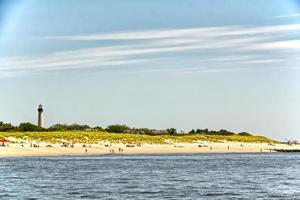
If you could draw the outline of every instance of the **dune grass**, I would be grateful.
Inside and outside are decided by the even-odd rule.
[[[206,135],[200,134],[178,135],[144,135],[121,133],[113,133],[93,131],[61,131],[57,132],[0,132],[0,138],[14,137],[18,139],[31,140],[39,141],[56,143],[60,142],[65,141],[80,143],[85,143],[90,144],[102,142],[123,143],[160,144],[166,144],[168,140],[177,143],[191,143],[199,141],[216,142],[232,141],[241,142],[257,142],[276,143],[276,141],[270,139],[262,136],[251,136],[231,135],[227,136],[221,135]]]

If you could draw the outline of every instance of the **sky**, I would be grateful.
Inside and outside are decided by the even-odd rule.
[[[9,122],[16,125],[22,122],[37,123],[37,106],[43,103],[46,127],[58,123],[75,123],[104,126],[117,123],[126,124],[132,127],[144,127],[160,129],[174,127],[178,130],[190,131],[192,128],[225,129],[236,132],[244,131],[283,140],[300,138],[300,50],[300,1],[294,0],[184,0],[92,0],[88,1],[80,0],[0,0],[0,121]]]

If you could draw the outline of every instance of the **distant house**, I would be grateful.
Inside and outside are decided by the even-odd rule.
[[[144,132],[139,130],[135,128],[133,128],[125,130],[125,133],[138,134],[144,134]]]
[[[165,135],[169,133],[165,130],[152,130],[152,134],[155,135]]]
[[[124,131],[125,133],[138,134],[147,134],[144,130],[135,128],[130,128],[132,129],[128,129]],[[165,135],[169,133],[165,130],[157,130],[153,129],[155,130],[150,130],[152,135]]]
[[[290,140],[287,142],[289,145],[293,145],[300,144],[299,141],[295,140]]]

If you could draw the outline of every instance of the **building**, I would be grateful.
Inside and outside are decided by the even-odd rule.
[[[43,106],[40,104],[37,111],[38,111],[38,127],[39,127],[43,128],[44,126],[43,110]]]

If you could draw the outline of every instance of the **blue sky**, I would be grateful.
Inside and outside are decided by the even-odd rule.
[[[300,61],[300,1],[249,0],[184,0],[114,0],[90,1],[68,0],[64,1],[52,0],[5,1],[1,0],[0,8],[0,120],[17,124],[24,121],[36,123],[37,119],[36,106],[41,103],[45,106],[46,126],[56,123],[84,123],[104,126],[115,123],[124,123],[135,127],[164,128],[174,127],[178,129],[189,130],[193,128],[226,129],[238,132],[245,131],[280,139],[299,138],[300,134]]]

